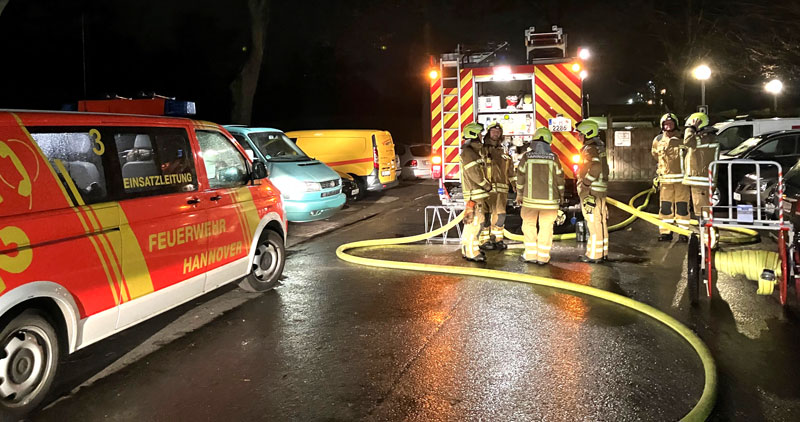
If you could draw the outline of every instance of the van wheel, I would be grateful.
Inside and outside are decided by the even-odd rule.
[[[275,232],[271,230],[266,230],[262,236],[256,249],[251,266],[250,274],[244,278],[240,284],[240,287],[247,291],[254,292],[261,292],[270,290],[276,286],[281,275],[285,264],[285,249],[283,239]]]
[[[51,323],[41,314],[33,310],[26,310],[7,324],[0,334],[0,413],[22,417],[37,408],[43,401],[51,386],[57,370],[60,355],[59,340]]]

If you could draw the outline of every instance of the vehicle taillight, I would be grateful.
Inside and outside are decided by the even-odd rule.
[[[441,178],[441,165],[433,165],[432,168],[432,177],[435,179]]]
[[[373,149],[373,160],[374,168],[377,169],[379,168],[379,161],[378,154],[378,150],[376,146],[374,146]]]
[[[405,167],[417,167],[418,163],[417,160],[409,160],[405,165]]]
[[[442,159],[441,156],[433,156],[432,159],[432,163],[435,164],[441,164]]]
[[[580,162],[580,155],[573,155],[572,158],[573,163],[577,164],[578,163]]]

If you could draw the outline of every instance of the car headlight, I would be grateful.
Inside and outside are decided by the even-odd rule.
[[[302,198],[305,193],[310,192],[317,192],[321,190],[321,185],[317,182],[301,181],[291,178],[279,178],[273,179],[273,183],[281,192],[284,199],[291,200],[296,200]]]

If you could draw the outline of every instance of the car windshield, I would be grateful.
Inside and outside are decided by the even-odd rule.
[[[739,125],[737,126],[731,126],[721,131],[716,137],[717,142],[719,143],[722,150],[729,150],[735,147],[745,140],[753,136],[753,129],[752,125]]]
[[[730,151],[727,155],[735,157],[741,156],[748,151],[760,143],[762,139],[761,137],[753,137],[746,140],[737,146],[737,147]]]
[[[280,132],[260,132],[258,133],[250,133],[249,137],[268,161],[305,161],[311,159],[284,134]]]
[[[413,156],[422,157],[427,157],[431,155],[431,145],[414,145],[409,148],[411,153]]]

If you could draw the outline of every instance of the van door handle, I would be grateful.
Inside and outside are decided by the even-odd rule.
[[[194,205],[199,203],[200,201],[200,199],[198,198],[194,198],[187,200],[187,204]]]
[[[222,196],[220,195],[216,195],[218,196],[214,196],[209,199],[212,201],[218,201],[222,199]]]

